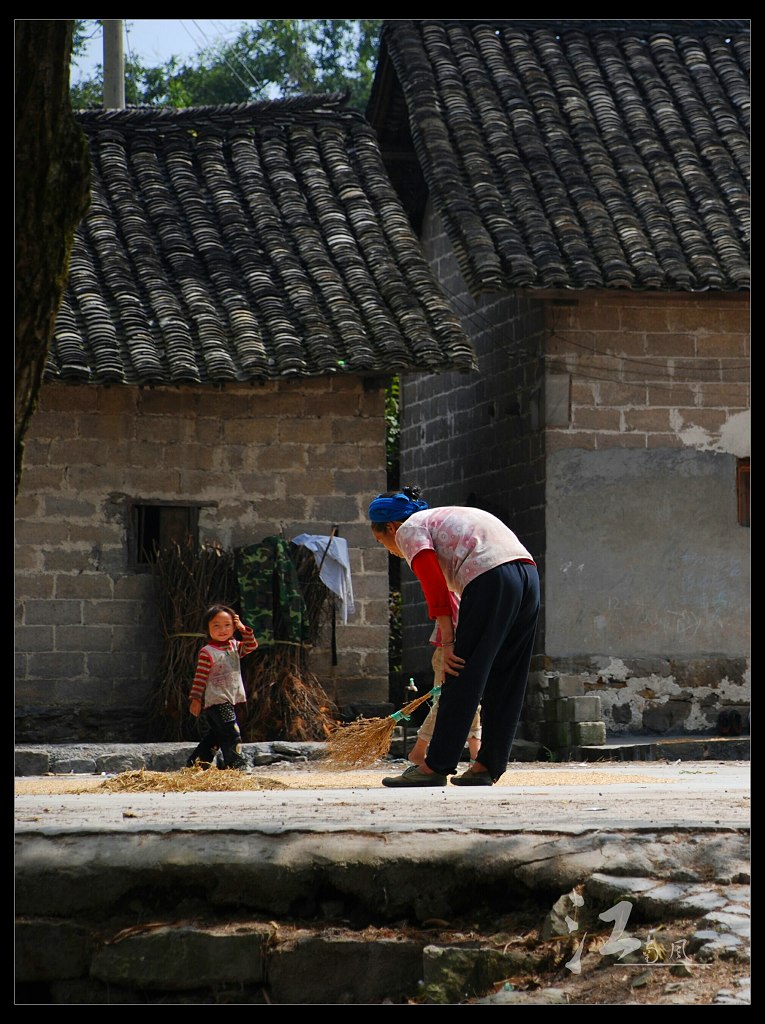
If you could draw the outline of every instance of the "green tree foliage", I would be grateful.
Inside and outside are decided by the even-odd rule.
[[[238,103],[328,92],[348,92],[348,106],[361,110],[365,108],[374,75],[381,21],[373,19],[264,19],[244,29],[233,42],[200,50],[188,64],[174,57],[157,67],[148,67],[133,59],[126,48],[126,103],[131,106],[145,105],[181,107]],[[72,86],[72,105],[79,109],[102,106],[103,72],[100,66],[95,77]],[[99,23],[78,21],[75,37],[74,53],[80,52],[85,40],[98,28]]]
[[[400,431],[400,377],[393,377],[389,382],[386,392],[385,410],[386,432],[386,456],[387,484],[389,490],[399,486],[399,476],[400,466],[399,453]]]

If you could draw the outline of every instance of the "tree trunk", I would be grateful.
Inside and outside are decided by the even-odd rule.
[[[16,354],[16,400],[15,404],[16,494],[20,485],[24,438],[37,401],[50,340],[67,281],[70,251],[75,231],[89,205],[90,163],[87,141],[73,117],[69,94],[69,72],[74,20],[15,21],[15,116]]]

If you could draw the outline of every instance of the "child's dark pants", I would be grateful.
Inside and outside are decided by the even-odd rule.
[[[235,706],[228,703],[209,705],[202,713],[203,724],[207,726],[208,730],[188,760],[186,765],[191,766],[198,760],[204,763],[212,763],[215,749],[220,748],[224,768],[246,768],[246,761],[241,753],[241,735],[236,716]]]

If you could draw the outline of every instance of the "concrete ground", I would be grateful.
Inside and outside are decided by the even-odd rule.
[[[496,786],[465,789],[451,786],[422,789],[387,789],[381,785],[382,776],[400,774],[406,763],[400,760],[379,769],[334,774],[338,788],[325,788],[324,772],[313,764],[300,767],[263,766],[252,770],[254,777],[274,780],[295,788],[257,791],[159,793],[155,792],[23,794],[16,797],[16,833],[42,832],[46,834],[126,832],[234,831],[275,835],[287,832],[324,833],[374,833],[420,835],[430,843],[438,832],[512,834],[527,830],[575,833],[605,829],[747,829],[750,821],[750,762],[615,763],[550,765],[528,764],[514,766]]]
[[[726,749],[705,739],[683,741],[684,757],[647,762],[635,749],[651,749],[644,745],[611,747],[608,755],[619,759],[543,763],[513,761],[497,786],[470,788],[387,789],[381,786],[383,776],[400,774],[408,762],[387,757],[364,771],[328,772],[323,760],[323,744],[275,742],[243,745],[251,776],[279,781],[288,789],[225,793],[104,793],[58,794],[54,800],[27,792],[16,797],[17,831],[162,831],[234,829],[275,834],[286,831],[420,833],[427,836],[440,831],[518,832],[526,829],[577,832],[600,829],[737,828],[749,827],[750,761],[721,759],[749,748],[736,739]],[[171,771],[182,767],[192,747],[183,743],[146,744],[17,746],[16,779],[110,777],[129,770]],[[122,815],[129,803],[131,817]]]
[[[315,1003],[417,1001],[417,978],[431,978],[433,950],[488,946],[485,938],[426,931],[484,907],[491,917],[533,904],[532,919],[542,922],[557,897],[580,890],[593,913],[629,900],[635,932],[645,941],[653,924],[692,920],[683,933],[707,989],[675,978],[651,1002],[744,1001],[748,968],[750,769],[749,760],[514,762],[495,787],[387,789],[380,779],[401,773],[407,762],[388,759],[362,771],[326,773],[316,745],[258,744],[245,749],[252,766],[245,778],[279,787],[217,792],[99,791],[100,783],[130,771],[172,771],[185,763],[188,744],[109,747],[16,748],[16,851],[17,976],[24,981],[22,1002],[34,1002],[42,984],[49,1002],[105,1002],[120,984],[126,1001],[215,1002],[229,969],[225,955],[201,991],[193,957],[187,966],[177,960],[179,927],[192,944],[225,942],[209,921],[225,921],[268,951],[272,972],[249,982],[246,1001]],[[368,966],[336,978],[329,941],[354,941],[347,922],[399,929],[374,947],[402,952],[403,926],[419,928],[405,986],[399,961],[390,960],[375,989]],[[164,956],[161,978],[145,976],[149,937]],[[269,928],[285,929],[296,920],[311,932],[274,945]],[[626,995],[568,995],[569,1002],[630,1001],[632,989],[625,981]],[[425,1002],[465,1001],[432,983]],[[701,966],[704,957],[729,971],[723,980]],[[67,936],[58,958],[47,953],[58,936]],[[290,958],[306,950],[299,972]],[[357,955],[369,956],[367,933]],[[172,992],[159,990],[173,974]],[[567,986],[577,980],[563,969]]]

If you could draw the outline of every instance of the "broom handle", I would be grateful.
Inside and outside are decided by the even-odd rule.
[[[413,711],[432,696],[438,696],[441,691],[441,686],[434,686],[429,692],[406,704],[403,708],[389,716],[395,723],[404,718],[408,719]]]
[[[331,655],[331,664],[336,667],[338,663],[336,639],[336,607],[334,593],[330,598],[332,610]],[[325,560],[331,545],[331,541],[338,533],[338,525],[333,525],[327,545],[324,551],[320,562],[317,571],[320,574]]]
[[[338,532],[338,526],[334,525],[329,536],[328,542],[323,554],[317,570],[320,573],[329,550],[332,540]]]

